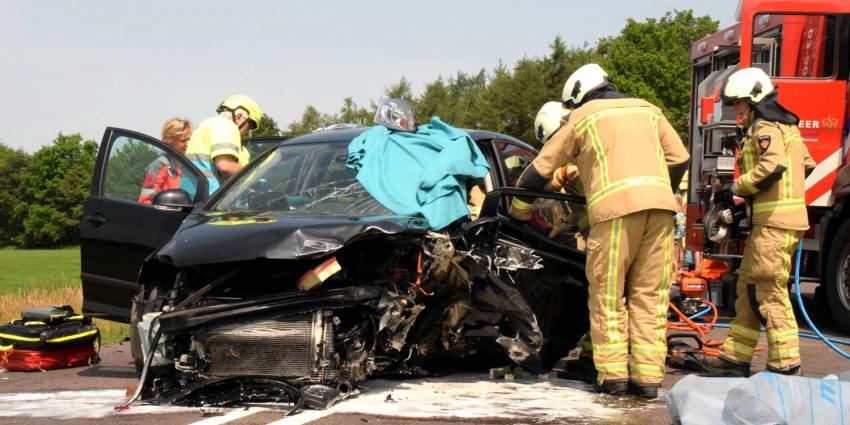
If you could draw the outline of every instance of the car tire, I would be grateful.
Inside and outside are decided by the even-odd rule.
[[[144,366],[144,355],[141,344],[142,337],[139,333],[137,324],[142,321],[145,314],[153,311],[156,306],[154,302],[159,292],[155,286],[147,295],[143,287],[133,300],[130,317],[130,346],[135,368],[140,376]]]
[[[137,374],[141,375],[144,364],[143,352],[141,345],[141,339],[139,334],[137,325],[142,319],[144,312],[144,302],[139,300],[144,300],[144,289],[142,289],[134,299],[131,307],[129,331],[131,353]]]
[[[823,280],[826,285],[826,292],[829,308],[836,323],[844,332],[850,332],[850,221],[847,221],[840,227],[829,248],[825,275]]]

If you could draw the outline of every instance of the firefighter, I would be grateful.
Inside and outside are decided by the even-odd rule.
[[[233,95],[221,102],[216,110],[218,114],[201,122],[190,138],[186,151],[186,157],[194,163],[208,180],[209,194],[215,192],[225,180],[238,171],[250,161],[250,153],[242,146],[241,139],[249,136],[251,130],[257,128],[262,117],[262,113],[258,105],[249,97],[242,95]]]
[[[768,345],[767,369],[772,372],[796,375],[801,374],[797,325],[787,291],[792,254],[803,231],[808,229],[804,184],[805,176],[815,166],[797,128],[799,118],[777,102],[777,94],[767,74],[759,68],[745,68],[731,74],[721,91],[724,104],[731,105],[742,118],[742,126],[745,130],[740,154],[737,159],[740,175],[733,183],[732,192],[746,198],[750,207],[752,228],[747,240],[741,265],[738,270],[736,314],[719,356],[706,358],[703,363],[708,372],[725,376],[749,376],[750,364],[762,325],[766,328]]]
[[[588,64],[575,71],[565,83],[563,98],[566,107],[573,109],[566,121],[545,146],[520,179],[519,188],[542,189],[550,180],[554,172],[569,161],[576,165],[586,194],[590,229],[587,245],[586,273],[589,283],[589,303],[593,359],[597,372],[596,385],[600,392],[621,395],[629,391],[641,397],[655,398],[663,376],[666,351],[666,319],[673,239],[673,216],[677,210],[672,188],[678,186],[686,167],[689,156],[676,132],[658,108],[642,99],[625,98],[611,83],[606,72],[598,64]],[[514,205],[521,206],[532,201],[515,197]]]
[[[538,142],[544,146],[561,126],[564,118],[569,114],[570,110],[564,107],[561,102],[552,101],[545,103],[536,116],[534,126],[535,136]],[[566,164],[554,172],[551,179],[543,189],[547,191],[560,191],[566,188],[580,193],[581,184],[578,178],[578,172],[575,166]],[[515,201],[510,207],[511,215],[524,221],[529,220],[534,210],[530,204]]]
[[[551,101],[543,105],[535,117],[534,129],[536,140],[544,146],[551,137],[562,125],[562,120],[571,112],[561,102]],[[571,192],[583,196],[583,189],[579,180],[577,167],[571,164],[566,164],[554,172],[551,181],[544,187],[544,191],[562,192]],[[544,219],[551,226],[549,237],[554,238],[567,230],[575,226],[579,227],[579,236],[586,237],[587,225],[587,215],[581,205],[572,207],[572,216],[564,217],[561,213],[557,220]],[[511,205],[511,215],[525,221],[530,220],[535,211],[534,205],[520,202]],[[583,245],[576,248],[583,249]],[[565,217],[568,221],[562,221]],[[523,170],[527,167],[527,163]]]

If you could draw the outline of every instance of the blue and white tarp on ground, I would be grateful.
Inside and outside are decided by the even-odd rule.
[[[850,421],[850,383],[833,376],[823,379],[781,375],[763,372],[748,378],[714,378],[691,375],[676,383],[666,395],[669,410],[674,423],[686,425],[741,424],[846,424]]]
[[[415,133],[392,131],[382,126],[376,126],[366,131],[352,141],[349,146],[348,167],[358,170],[357,178],[367,191],[385,207],[398,215],[421,216],[427,219],[432,230],[442,229],[454,221],[469,214],[467,203],[466,180],[471,177],[478,178],[485,176],[489,171],[489,165],[474,141],[467,132],[447,125],[437,117],[433,117],[428,125],[419,126]]]

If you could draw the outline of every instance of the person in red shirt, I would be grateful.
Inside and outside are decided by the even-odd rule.
[[[138,200],[140,203],[151,204],[154,196],[163,190],[179,188],[182,171],[178,163],[166,155],[162,155],[149,164],[146,168],[144,181],[142,190]],[[191,124],[188,120],[179,118],[171,118],[164,123],[162,130],[162,141],[181,154],[185,155],[188,142],[192,134],[193,129]]]

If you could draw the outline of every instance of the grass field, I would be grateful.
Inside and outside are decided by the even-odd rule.
[[[82,306],[82,292],[80,280],[80,252],[78,246],[52,250],[36,250],[0,249],[0,324],[18,318],[22,309],[30,307],[44,307],[54,305],[70,305],[79,312]],[[95,319],[95,324],[100,330],[104,344],[120,341],[128,336],[128,325],[119,323]]]
[[[6,248],[0,250],[0,295],[26,288],[51,288],[75,286],[79,286],[80,266],[80,246],[58,249],[39,249],[29,250]]]

